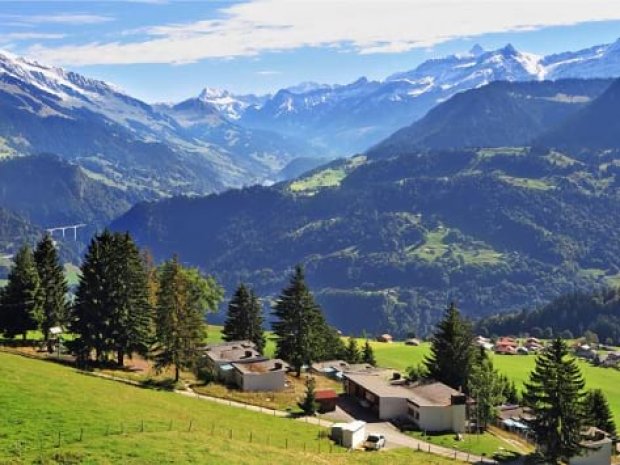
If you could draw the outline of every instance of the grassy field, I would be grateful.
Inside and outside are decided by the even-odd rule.
[[[318,438],[321,428],[290,419],[284,419],[186,397],[174,393],[138,388],[86,375],[56,364],[0,353],[0,363],[3,375],[0,379],[0,463],[11,464],[31,463],[140,464],[188,463],[205,464],[291,464],[295,463],[324,464],[423,464],[443,465],[455,462],[408,450],[377,454],[347,453],[337,448],[330,449],[329,441]]]
[[[390,344],[371,342],[378,364],[400,370],[404,370],[408,367],[419,365],[429,353],[430,346],[427,342],[417,347],[408,346],[398,342]],[[614,369],[595,367],[579,359],[578,363],[587,384],[587,389],[600,388],[605,392],[615,417],[615,421],[620,425],[620,371]],[[516,383],[518,390],[528,378],[535,365],[535,356],[531,355],[525,356],[499,356],[493,355],[494,364],[499,371],[505,374]]]
[[[420,440],[430,442],[436,445],[458,450],[476,455],[487,457],[497,457],[498,459],[503,456],[507,458],[517,456],[527,451],[520,450],[503,440],[489,433],[479,434],[481,435],[465,434],[460,441],[456,440],[454,433],[426,434],[419,431],[410,431],[407,434]]]

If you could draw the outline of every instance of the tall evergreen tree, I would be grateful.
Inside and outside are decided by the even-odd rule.
[[[319,337],[320,341],[318,345],[318,350],[315,356],[315,360],[328,360],[341,359],[345,358],[346,347],[340,335],[336,329],[330,326],[325,322],[323,322],[323,328],[320,332]]]
[[[243,340],[249,340],[255,343],[258,351],[262,353],[265,346],[265,338],[263,324],[264,319],[262,313],[262,307],[258,298],[251,289],[248,289],[243,283],[239,285],[228,306],[227,318],[224,324],[223,334],[226,341]]]
[[[499,372],[495,369],[491,360],[482,347],[469,374],[469,394],[476,402],[476,417],[479,426],[486,429],[488,423],[493,421],[496,417],[496,406],[502,404],[506,399],[504,391],[504,386]]]
[[[357,341],[354,337],[349,337],[345,353],[345,360],[349,363],[356,364],[361,362],[362,355],[360,351],[358,346]]]
[[[469,376],[474,356],[473,335],[470,324],[462,318],[454,303],[451,303],[445,314],[444,319],[440,322],[432,339],[431,353],[424,361],[429,377],[446,384],[456,389],[467,389]]]
[[[180,369],[188,369],[193,367],[198,356],[198,348],[204,339],[206,332],[205,318],[208,311],[215,311],[222,296],[222,290],[212,278],[204,278],[197,269],[183,267],[176,256],[171,260],[167,261],[161,266],[156,321],[156,337],[158,345],[155,359],[157,368],[161,369],[167,366],[173,365],[175,369],[175,383],[179,380]]]
[[[22,246],[14,257],[14,264],[9,272],[7,284],[0,294],[0,331],[7,337],[14,337],[20,333],[26,340],[27,331],[36,329],[42,318],[42,298],[40,281],[32,251],[29,246]]]
[[[113,235],[107,230],[92,238],[81,265],[81,274],[71,314],[70,325],[70,330],[79,336],[75,344],[81,356],[88,358],[94,349],[96,361],[104,361],[109,347],[109,330],[113,304],[115,277],[111,276],[114,241]]]
[[[372,347],[368,339],[366,339],[362,352],[362,362],[368,364],[372,366],[376,366],[376,361],[373,348]]]
[[[52,327],[61,325],[66,322],[68,315],[69,308],[67,299],[68,287],[63,268],[60,262],[56,248],[50,235],[46,234],[43,238],[37,245],[34,255],[37,269],[41,284],[42,300],[42,307],[40,327],[45,341],[49,340],[49,331]]]
[[[97,361],[106,361],[108,352],[115,352],[118,364],[123,366],[125,354],[130,356],[134,352],[145,353],[149,340],[150,321],[152,312],[149,302],[147,272],[139,250],[132,239],[128,234],[112,233],[106,230],[92,239],[87,251],[81,267],[81,275],[71,319],[71,328],[79,337],[81,353],[88,354],[95,349]]]
[[[534,411],[534,419],[528,422],[534,432],[545,460],[553,464],[557,464],[579,454],[581,450],[581,431],[584,424],[583,405],[583,390],[585,383],[575,360],[569,357],[566,343],[561,339],[557,338],[537,357],[535,369],[531,373],[529,381],[525,383],[525,390],[523,395],[524,403]]]
[[[110,280],[114,283],[114,295],[110,318],[110,344],[117,356],[117,364],[122,367],[124,363],[124,356],[131,356],[134,352],[146,354],[150,340],[152,309],[149,302],[148,276],[144,261],[140,251],[130,235],[126,234],[114,234],[112,265]]]
[[[584,401],[585,426],[594,426],[614,436],[616,435],[616,427],[610,407],[605,395],[602,390],[597,389],[587,391]]]
[[[276,319],[272,326],[276,337],[276,356],[289,362],[300,377],[301,369],[304,364],[308,365],[322,357],[322,350],[321,345],[324,341],[329,328],[325,321],[320,307],[316,304],[312,295],[305,282],[304,273],[301,266],[297,266],[290,281],[290,285],[283,290],[274,307],[273,315]]]

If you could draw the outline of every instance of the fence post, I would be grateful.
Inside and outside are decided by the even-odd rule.
[[[231,428],[229,431],[229,439],[231,439],[232,441],[233,435],[233,431]]]
[[[82,426],[80,429],[80,433],[79,442],[82,442],[83,438],[83,435],[84,429]]]
[[[285,449],[288,449],[288,438],[285,438]]]
[[[249,442],[252,443],[253,437],[252,431],[251,433],[250,431],[249,438]]]
[[[143,433],[144,431],[144,420],[141,420],[141,427],[140,432]]]
[[[57,448],[60,448],[61,444],[61,433],[62,432],[58,431],[58,437]]]

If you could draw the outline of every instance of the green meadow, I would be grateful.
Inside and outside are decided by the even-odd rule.
[[[0,381],[0,464],[152,464],[180,463],[193,464],[299,464],[376,464],[383,463],[420,465],[424,464],[443,465],[455,462],[410,450],[401,450],[379,454],[349,453],[332,445],[319,435],[326,429],[296,420],[281,418],[184,396],[170,392],[144,389],[87,375],[68,367],[0,352],[1,374]]]

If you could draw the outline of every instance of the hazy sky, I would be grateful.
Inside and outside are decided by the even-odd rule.
[[[477,42],[489,50],[511,43],[520,50],[541,54],[578,49],[614,41],[620,37],[620,6],[618,0],[404,0],[327,0],[171,1],[30,1],[9,2],[0,0],[0,49],[34,58],[43,63],[59,65],[87,75],[111,81],[133,95],[148,101],[175,101],[197,94],[205,86],[226,88],[239,93],[264,93],[304,81],[347,83],[361,76],[378,80],[394,72],[410,69],[427,59],[466,51]]]

